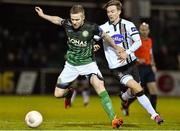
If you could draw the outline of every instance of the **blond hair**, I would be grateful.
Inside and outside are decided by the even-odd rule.
[[[81,13],[84,15],[85,15],[85,13],[84,9],[82,5],[73,5],[70,10],[70,14],[74,14]]]

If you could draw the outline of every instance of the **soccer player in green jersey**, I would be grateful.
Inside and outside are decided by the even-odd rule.
[[[118,128],[123,123],[122,119],[116,117],[115,112],[114,114],[112,103],[110,98],[105,88],[103,78],[101,73],[95,61],[93,53],[93,39],[94,35],[97,35],[103,39],[114,48],[117,52],[117,56],[119,56],[120,52],[125,49],[123,49],[118,47],[114,42],[110,36],[109,36],[100,29],[96,24],[85,21],[85,15],[84,8],[80,5],[74,5],[70,10],[70,19],[64,19],[58,16],[54,16],[48,15],[43,13],[43,10],[39,7],[35,7],[35,10],[41,18],[43,18],[57,25],[62,26],[64,27],[67,37],[67,41],[68,49],[66,54],[67,58],[64,68],[58,78],[54,93],[55,97],[61,98],[70,96],[70,91],[68,88],[72,81],[73,81],[80,75],[85,75],[88,79],[90,83],[94,88],[96,92],[99,96],[101,101],[101,103],[111,122],[113,128]]]

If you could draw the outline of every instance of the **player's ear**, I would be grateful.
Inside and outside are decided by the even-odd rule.
[[[86,15],[82,14],[82,19],[85,20],[85,16]]]
[[[121,10],[118,10],[119,16],[121,14]]]

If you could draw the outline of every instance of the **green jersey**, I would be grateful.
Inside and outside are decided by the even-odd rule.
[[[85,22],[80,28],[76,29],[74,29],[72,25],[70,20],[67,19],[63,21],[62,24],[65,29],[67,37],[68,41],[67,39],[68,48],[66,56],[67,60],[67,62],[75,66],[84,65],[84,64],[88,64],[94,61],[93,46],[93,39],[94,35],[97,35],[101,37],[102,33],[102,31],[98,26],[97,24],[93,24],[88,22]]]

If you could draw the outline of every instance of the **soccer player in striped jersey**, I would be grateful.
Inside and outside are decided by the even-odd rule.
[[[64,68],[59,76],[57,80],[57,83],[55,89],[54,95],[59,98],[68,97],[72,96],[72,92],[68,89],[69,85],[80,75],[84,75],[88,77],[91,85],[93,86],[96,92],[99,96],[101,100],[101,103],[111,122],[113,128],[117,128],[122,125],[123,121],[119,118],[117,118],[114,112],[111,100],[105,88],[103,78],[101,73],[95,61],[93,53],[93,39],[94,35],[97,35],[105,40],[109,44],[117,51],[117,56],[122,50],[122,48],[119,48],[114,42],[110,36],[109,36],[105,33],[95,24],[85,21],[85,13],[84,8],[80,5],[74,5],[70,10],[70,19],[64,19],[58,16],[54,16],[48,15],[43,13],[43,10],[39,7],[35,7],[35,10],[41,18],[43,18],[57,25],[62,26],[64,27],[67,37],[67,42],[68,48],[66,56],[67,56],[67,60],[66,60]],[[59,43],[62,44],[64,43]]]
[[[135,54],[138,59],[137,61],[138,69],[139,71],[141,84],[144,89],[145,93],[146,94],[148,95],[151,103],[154,109],[156,110],[157,98],[157,93],[158,93],[156,84],[155,79],[155,73],[157,69],[156,68],[153,56],[152,49],[152,40],[149,36],[150,31],[149,26],[150,25],[144,22],[142,23],[141,23],[139,28],[142,44],[140,48],[135,51]],[[126,102],[122,103],[122,108],[124,116],[129,114],[128,111],[130,105],[135,99],[133,98],[131,99],[129,99],[128,102]]]
[[[110,35],[114,40],[116,45],[120,46],[121,47],[125,50],[120,53],[120,57],[121,59],[119,60],[117,55],[114,49],[108,45],[106,41],[103,41],[105,56],[107,60],[109,68],[117,79],[119,80],[120,84],[120,88],[128,88],[126,92],[123,93],[119,96],[121,97],[123,101],[127,101],[129,98],[136,97],[138,101],[151,116],[151,119],[155,120],[156,124],[161,124],[163,121],[160,117],[158,113],[155,111],[146,95],[144,94],[143,89],[139,83],[140,82],[139,77],[138,71],[135,62],[136,64],[136,59],[137,59],[134,53],[141,45],[141,40],[138,31],[133,23],[127,20],[120,18],[121,11],[122,5],[120,1],[118,0],[110,0],[110,1],[106,3],[104,7],[107,13],[107,15],[109,19],[106,23],[100,26],[103,31]]]

